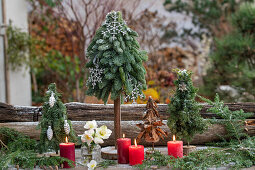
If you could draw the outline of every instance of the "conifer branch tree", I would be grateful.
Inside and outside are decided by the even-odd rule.
[[[126,96],[126,99],[135,100],[139,96],[143,96],[142,90],[147,88],[145,77],[146,71],[142,63],[148,59],[147,52],[140,50],[140,46],[137,40],[138,34],[127,26],[125,21],[124,21],[120,12],[112,11],[106,15],[105,21],[102,23],[101,27],[97,30],[95,35],[87,49],[87,56],[89,61],[86,65],[89,70],[89,77],[87,83],[88,88],[87,95],[96,96],[99,100],[102,99],[106,105],[109,97],[114,100],[115,122],[116,123],[120,124],[120,96]],[[115,138],[120,137],[120,127],[115,126],[115,130],[117,134],[115,132]]]
[[[46,152],[51,149],[55,150],[57,154],[58,153],[59,147],[59,143],[64,143],[67,136],[69,141],[74,141],[76,140],[75,133],[72,127],[71,121],[67,120],[67,116],[66,107],[60,100],[61,94],[57,92],[56,85],[55,83],[51,83],[48,87],[48,91],[46,92],[45,101],[42,110],[42,119],[41,119],[39,124],[38,125],[38,129],[41,129],[39,148],[40,153],[41,152]]]
[[[174,82],[177,89],[174,95],[171,99],[171,103],[169,105],[169,110],[170,115],[168,119],[168,125],[172,134],[174,134],[178,137],[182,139],[184,139],[188,142],[188,146],[195,134],[204,132],[207,128],[208,127],[206,121],[201,117],[200,112],[202,106],[197,102],[195,100],[197,90],[193,85],[191,77],[192,73],[188,71],[184,70],[180,70],[176,69],[177,74],[177,78],[179,78]]]

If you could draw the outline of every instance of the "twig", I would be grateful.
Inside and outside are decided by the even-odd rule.
[[[0,140],[1,145],[5,147],[7,149],[8,149],[7,145],[3,144],[5,143],[1,141],[3,140]]]

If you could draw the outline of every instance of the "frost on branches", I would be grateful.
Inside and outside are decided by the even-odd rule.
[[[147,87],[145,77],[146,71],[143,66],[143,62],[147,61],[148,56],[146,51],[140,50],[140,46],[136,39],[138,36],[138,34],[127,26],[125,21],[123,20],[120,12],[111,11],[106,16],[105,20],[97,31],[92,41],[88,47],[86,55],[90,61],[86,65],[87,68],[89,68],[89,77],[87,81],[88,90],[87,91],[87,95],[95,96],[99,99],[102,99],[106,105],[109,95],[113,101],[123,95],[127,96],[125,98],[134,102],[138,96],[142,97],[143,95],[142,90],[145,90]]]
[[[106,37],[110,37],[109,41],[113,41],[117,39],[116,35],[120,33],[122,33],[122,35],[124,35],[126,34],[126,30],[130,31],[130,29],[125,28],[125,23],[126,25],[125,21],[123,22],[119,22],[118,20],[118,16],[117,12],[113,11],[113,12],[107,14],[106,17],[107,18],[105,22],[104,21],[102,25],[105,25],[106,27],[106,31],[102,31],[103,36]],[[112,18],[114,20],[112,20],[108,18]]]
[[[102,74],[104,69],[100,69],[98,65],[99,64],[94,64],[96,65],[95,68],[89,68],[89,71],[90,75],[87,81],[87,83],[91,83],[92,85],[93,90],[95,86],[97,83],[102,83],[102,79],[101,74]]]
[[[138,97],[143,98],[144,98],[144,94],[139,91],[139,87],[142,85],[140,84],[136,85],[131,86],[133,87],[132,91],[130,95],[126,95],[125,100],[125,102],[130,101],[132,101],[132,104],[136,104],[136,100]]]

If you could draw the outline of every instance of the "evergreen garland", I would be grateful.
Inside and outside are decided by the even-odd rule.
[[[73,166],[73,162],[68,159],[57,156],[55,157],[38,156],[37,151],[38,153],[38,142],[35,140],[29,138],[29,137],[22,134],[15,130],[8,128],[4,127],[0,127],[0,139],[3,143],[0,144],[1,147],[0,152],[0,169],[7,169],[11,166],[17,166],[21,168],[26,168],[33,169],[36,165],[39,166],[44,166],[49,167],[49,166],[53,167],[58,166],[62,163],[66,161],[67,161],[70,166]]]
[[[177,78],[178,78],[174,83],[177,89],[174,95],[171,99],[169,106],[168,113],[169,111],[168,125],[170,129],[171,133],[177,135],[178,138],[184,139],[189,143],[192,139],[195,134],[197,133],[201,133],[207,129],[207,124],[205,120],[201,117],[200,112],[202,106],[197,102],[195,100],[197,90],[193,85],[191,77],[191,72],[184,70],[180,70],[176,70],[177,74]]]
[[[188,170],[192,169],[197,170],[206,170],[210,168],[215,168],[222,167],[230,169],[236,169],[247,168],[255,165],[255,136],[241,141],[241,144],[237,144],[230,142],[229,143],[228,147],[224,148],[213,148],[203,149],[192,152],[188,155],[181,158],[175,158],[171,156],[161,154],[158,150],[149,155],[147,155],[142,165],[135,166],[141,170],[146,170],[156,166],[158,168],[162,166],[168,166],[169,169],[179,169]]]
[[[21,134],[13,129],[12,129],[5,127],[1,127],[0,130],[0,140],[4,143],[6,143],[4,144],[10,143],[18,139],[21,139],[25,137],[25,136]]]
[[[57,92],[56,85],[57,84],[53,83],[49,85],[48,90],[46,93],[45,100],[42,110],[42,117],[39,124],[38,123],[38,128],[41,129],[40,139],[39,150],[41,152],[46,152],[50,149],[56,150],[56,154],[58,152],[59,148],[59,143],[64,143],[67,136],[69,141],[75,141],[76,139],[74,131],[70,120],[67,120],[67,114],[65,105],[60,101],[61,94]],[[70,131],[69,135],[66,134],[64,128],[65,120],[66,120],[70,127]],[[51,127],[53,134],[51,139],[48,137],[52,134],[48,134]]]
[[[98,167],[104,168],[108,168],[109,166],[113,166],[117,164],[117,161],[113,160],[105,160],[100,162],[99,162],[97,166]]]
[[[245,113],[242,109],[240,110],[233,111],[229,110],[228,106],[224,105],[224,102],[220,100],[219,96],[220,95],[216,94],[214,101],[212,101],[201,96],[199,96],[199,97],[210,105],[212,106],[207,111],[214,114],[222,119],[223,119],[223,121],[219,119],[215,119],[211,122],[223,124],[224,125],[227,132],[227,135],[224,137],[232,140],[237,140],[239,144],[240,143],[242,138],[247,138],[248,136],[245,132],[244,128],[245,122],[246,119],[253,115],[253,113]]]
[[[112,11],[106,15],[106,19],[105,20],[97,31],[92,41],[87,49],[87,57],[89,58],[89,62],[86,65],[90,72],[89,77],[87,83],[88,88],[87,93],[88,95],[95,96],[99,99],[102,99],[106,105],[109,96],[111,93],[111,99],[114,100],[120,96],[123,91],[129,100],[134,100],[139,96],[143,96],[142,90],[145,90],[147,87],[145,77],[146,71],[142,63],[147,60],[148,57],[146,51],[140,51],[140,46],[137,40],[138,34],[134,31],[129,28],[124,21],[120,12]]]

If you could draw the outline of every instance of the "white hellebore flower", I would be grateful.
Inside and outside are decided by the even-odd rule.
[[[87,121],[84,127],[86,129],[96,129],[97,128],[97,124],[95,120],[91,121]]]
[[[86,142],[89,146],[90,144],[93,140],[93,138],[94,130],[92,129],[85,131],[83,135],[81,137],[81,141],[85,143]]]
[[[112,132],[111,130],[107,128],[108,127],[104,125],[102,126],[101,127],[96,129],[96,133],[100,138],[104,139],[108,139],[110,136]]]
[[[103,139],[99,136],[96,134],[93,140],[94,140],[95,144],[100,144],[104,143]]]
[[[88,166],[88,170],[94,170],[96,168],[97,164],[97,162],[95,160],[91,160],[87,165]]]

